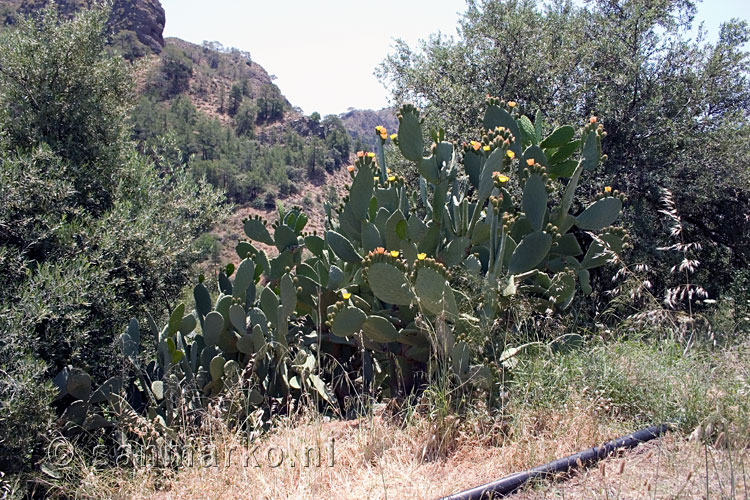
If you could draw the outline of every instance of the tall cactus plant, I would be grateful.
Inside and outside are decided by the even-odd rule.
[[[419,173],[419,185],[410,186],[387,168],[382,150],[388,136],[379,127],[380,155],[358,153],[349,195],[330,215],[326,242],[350,279],[338,284],[347,290],[347,299],[339,302],[329,311],[327,326],[336,334],[346,338],[362,333],[365,339],[388,355],[400,357],[400,365],[424,361],[440,351],[441,338],[425,330],[424,325],[445,322],[459,335],[480,318],[486,325],[506,308],[510,297],[522,292],[533,295],[542,309],[564,311],[569,308],[577,292],[590,293],[589,270],[606,264],[625,244],[626,236],[623,228],[613,226],[621,213],[624,196],[607,186],[583,210],[576,210],[575,193],[582,176],[601,165],[601,139],[607,135],[594,117],[578,131],[570,126],[558,127],[545,136],[540,112],[533,121],[517,112],[517,104],[489,97],[479,137],[460,146],[445,140],[442,131],[433,134],[434,142],[427,149],[419,111],[410,105],[400,108],[398,135],[391,138],[404,158],[414,163]],[[460,269],[481,279],[482,286],[469,299],[451,287],[452,275]],[[455,361],[458,372],[468,373],[465,361]],[[465,352],[463,345],[456,349],[453,357]]]

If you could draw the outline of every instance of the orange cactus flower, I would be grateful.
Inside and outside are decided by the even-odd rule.
[[[517,103],[514,101],[508,101],[508,103],[507,103],[510,108],[514,108],[515,107]]]
[[[607,193],[611,193],[612,191],[612,187],[610,186],[605,186],[604,188],[604,192]]]
[[[472,140],[471,142],[470,140],[470,144],[475,151],[478,151],[482,145],[477,141]]]
[[[376,247],[374,251],[377,254],[384,254],[385,252],[385,251],[384,247]]]
[[[532,158],[528,159],[527,158],[526,162],[528,166],[534,166],[535,164],[535,160]]]
[[[592,116],[591,118],[590,116],[590,124],[593,124],[597,122],[597,118],[596,116]]]
[[[355,167],[353,165],[349,165],[348,167],[347,165],[347,170],[350,174],[351,173],[354,171]]]
[[[362,158],[364,156],[364,152],[362,151],[358,151],[356,154],[358,158]]]

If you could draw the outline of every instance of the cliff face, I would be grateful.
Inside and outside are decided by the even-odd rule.
[[[116,31],[128,30],[135,32],[140,42],[147,46],[155,53],[159,53],[165,44],[163,34],[165,23],[165,11],[158,0],[118,0],[114,2],[112,15],[110,22]]]
[[[115,33],[133,32],[140,43],[146,46],[154,53],[160,53],[164,45],[163,31],[165,24],[165,11],[158,0],[114,0],[109,24]],[[7,24],[14,24],[16,15],[26,15],[46,6],[49,0],[0,0],[0,22]],[[57,0],[58,9],[65,16],[70,16],[80,9],[92,7],[94,0]]]

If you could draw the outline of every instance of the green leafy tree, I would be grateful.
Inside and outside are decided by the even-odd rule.
[[[124,119],[131,94],[130,81],[126,66],[115,59],[102,57],[107,40],[103,33],[95,28],[106,21],[106,11],[98,10],[79,17],[75,23],[64,23],[58,26],[57,13],[52,7],[40,12],[38,19],[21,21],[18,29],[6,31],[3,38],[3,50],[0,56],[0,131],[7,139],[7,149],[28,151],[40,144],[47,144],[60,158],[68,163],[68,174],[79,202],[87,209],[100,213],[111,205],[111,192],[114,186],[114,175],[122,158],[125,133]],[[50,37],[42,40],[28,36],[34,29]]]
[[[328,158],[332,160],[332,166],[336,169],[349,160],[351,149],[351,140],[340,118],[334,115],[327,115],[322,123],[325,133],[325,142],[328,149]]]
[[[199,254],[193,242],[223,215],[220,194],[204,182],[197,182],[185,172],[171,144],[163,143],[147,157],[135,151],[129,139],[126,117],[131,87],[126,64],[106,51],[104,32],[107,13],[101,9],[83,12],[68,22],[60,20],[54,7],[48,7],[33,19],[21,20],[17,27],[0,35],[0,178],[3,188],[0,200],[0,368],[3,381],[0,385],[0,470],[14,472],[31,466],[43,450],[45,434],[52,431],[52,376],[69,364],[87,370],[100,381],[119,372],[122,367],[115,340],[131,316],[150,312],[158,318],[173,306],[168,298],[180,293]]]
[[[230,90],[228,101],[227,113],[232,117],[236,115],[239,109],[243,99],[243,91],[241,85],[237,84],[233,84]]]
[[[240,106],[234,118],[235,124],[235,131],[238,136],[245,136],[252,137],[254,133],[256,118],[257,120],[257,108],[250,100],[244,100]]]
[[[150,86],[152,91],[156,92],[159,97],[164,100],[168,99],[188,90],[193,73],[192,61],[182,50],[176,47],[170,45],[166,47],[162,56],[162,63],[151,77]]]
[[[258,109],[258,113],[257,117],[258,123],[265,123],[274,121],[280,119],[283,115],[285,107],[285,101],[278,88],[275,85],[269,84],[263,86],[259,97],[257,101]]]

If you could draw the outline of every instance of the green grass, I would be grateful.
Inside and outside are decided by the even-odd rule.
[[[590,341],[581,348],[567,353],[522,358],[513,372],[509,384],[510,404],[516,409],[555,409],[581,397],[605,415],[643,426],[665,422],[673,423],[683,432],[690,432],[698,426],[711,424],[715,434],[724,429],[736,431],[737,436],[750,436],[750,342],[718,349],[694,349],[684,354],[682,346],[667,340],[651,341],[623,340],[616,342]]]

